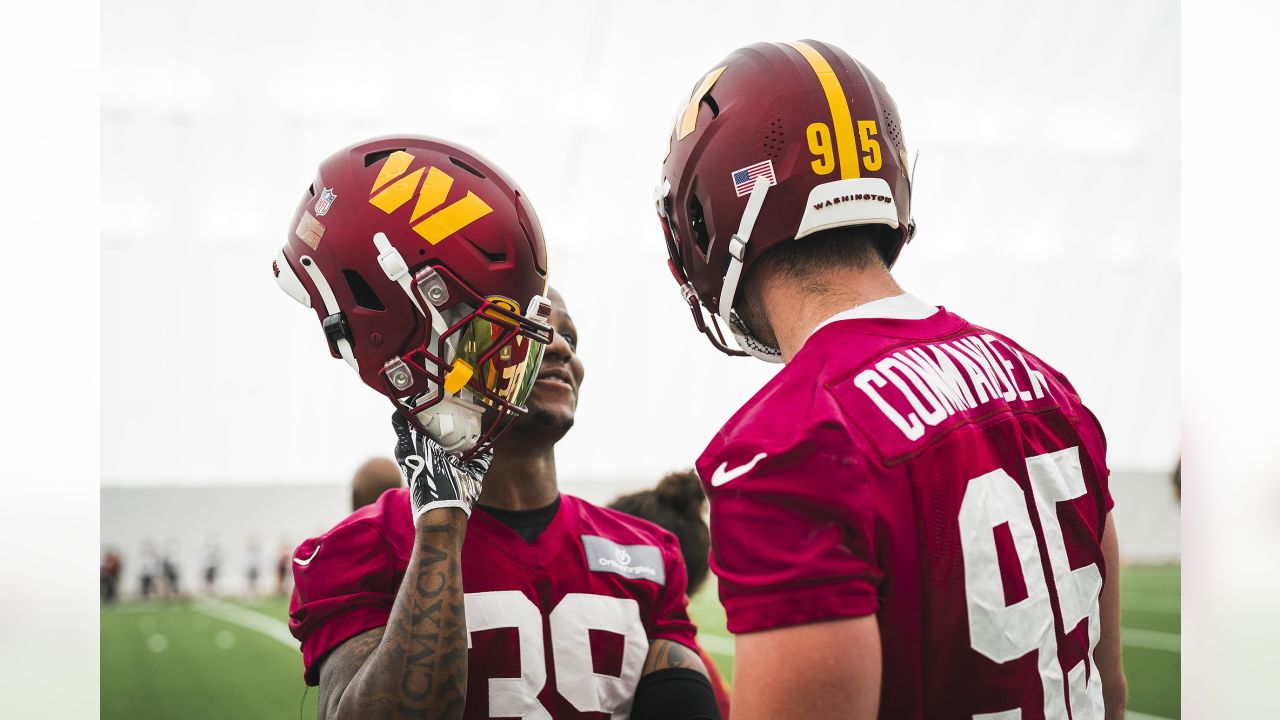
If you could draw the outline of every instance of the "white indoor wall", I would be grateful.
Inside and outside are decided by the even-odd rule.
[[[674,109],[701,75],[733,48],[759,40],[819,38],[839,45],[874,69],[896,97],[911,153],[920,153],[913,209],[921,230],[897,267],[901,282],[917,295],[1012,336],[1068,374],[1107,428],[1113,469],[1170,470],[1178,453],[1179,302],[1178,5],[1172,2],[730,2],[420,3],[104,1],[102,8],[102,468],[107,485],[343,481],[366,456],[390,452],[389,404],[328,355],[316,318],[277,290],[268,270],[300,194],[323,156],[359,138],[395,132],[437,135],[471,146],[516,177],[536,205],[550,246],[552,281],[564,294],[580,331],[587,370],[577,425],[557,451],[564,485],[592,482],[644,483],[692,462],[719,425],[774,371],[760,362],[721,357],[695,332],[668,271],[651,197]]]

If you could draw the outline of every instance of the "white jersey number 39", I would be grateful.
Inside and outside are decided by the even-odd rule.
[[[627,718],[649,645],[636,600],[583,593],[566,594],[549,615],[550,638],[558,693],[581,712],[605,712],[618,719]],[[490,678],[488,682],[490,717],[517,717],[529,720],[551,720],[552,716],[537,698],[547,682],[542,614],[538,607],[521,591],[495,591],[465,594],[465,610],[468,629],[468,648],[471,633],[500,628],[515,628],[518,633],[521,676],[517,678]],[[623,635],[624,645],[621,671],[618,677],[594,673],[589,630],[601,630]]]
[[[1035,529],[1030,519],[1024,492],[1006,471],[998,469],[968,481],[959,516],[971,647],[997,663],[1005,663],[1035,652],[1043,687],[1044,715],[1047,720],[1103,720],[1102,682],[1093,664],[1093,653],[1099,639],[1099,597],[1103,582],[1096,563],[1072,570],[1069,564],[1056,504],[1083,496],[1086,490],[1077,447],[1026,458],[1030,486],[1062,613],[1062,626],[1068,633],[1083,620],[1088,620],[1089,651],[1085,659],[1066,671],[1071,703],[1070,716],[1064,695],[1063,668],[1058,659],[1054,617]],[[1006,607],[993,528],[1007,523],[1015,545],[1027,591],[1027,598]],[[1021,707],[999,712],[974,715],[975,720],[1019,720],[1022,716]]]

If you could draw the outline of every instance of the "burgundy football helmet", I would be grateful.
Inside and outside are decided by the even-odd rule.
[[[399,136],[372,139],[341,150],[322,162],[312,185],[306,190],[290,224],[287,241],[272,265],[277,282],[290,296],[317,312],[332,357],[345,359],[366,384],[385,395],[410,422],[450,451],[472,455],[488,448],[518,414],[535,380],[544,347],[552,340],[547,299],[547,256],[541,228],[532,206],[517,185],[496,166],[464,147],[427,137]],[[485,410],[493,410],[492,422],[481,423]]]
[[[655,199],[668,248],[669,265],[699,328],[723,352],[782,362],[781,352],[752,336],[733,308],[742,274],[771,247],[830,228],[879,223],[898,230],[879,249],[890,267],[915,231],[910,212],[911,189],[905,143],[894,102],[876,75],[838,48],[815,40],[787,43],[759,43],[736,50],[701,78],[677,115]],[[729,347],[719,322],[723,319],[742,350]]]

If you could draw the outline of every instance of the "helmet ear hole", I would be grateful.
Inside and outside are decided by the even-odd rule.
[[[385,306],[375,292],[358,272],[345,268],[342,272],[357,305],[363,308],[376,311],[385,311]]]
[[[710,241],[708,229],[705,219],[703,207],[696,195],[691,195],[688,212],[694,242],[703,260],[706,260]]]

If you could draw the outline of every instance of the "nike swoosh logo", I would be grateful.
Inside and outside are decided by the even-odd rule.
[[[730,471],[727,468],[727,462],[721,464],[713,473],[710,482],[713,487],[719,487],[751,471],[758,462],[766,457],[768,453],[759,453],[750,461]]]
[[[292,559],[294,563],[300,566],[305,566],[309,565],[312,561],[318,554],[320,547],[318,544],[311,556],[304,561],[296,557]]]

